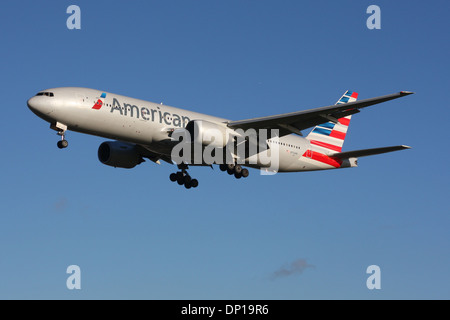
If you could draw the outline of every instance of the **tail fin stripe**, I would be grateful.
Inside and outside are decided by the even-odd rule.
[[[312,131],[315,133],[316,133],[328,136],[331,134],[332,130],[325,129],[317,127]]]
[[[350,119],[346,118],[342,118],[338,119],[338,120],[340,124],[348,127],[350,122]]]
[[[351,114],[333,121],[329,119],[330,121],[316,126],[308,135],[306,138],[310,141],[312,150],[324,155],[330,154],[330,152],[334,152],[341,150],[350,124]],[[358,94],[352,91],[346,91],[336,104],[342,104],[352,102],[357,100]],[[324,160],[320,157],[318,157],[319,161]]]
[[[322,142],[342,147],[344,141],[341,139],[340,139],[333,137],[322,135],[315,135],[309,138],[311,139],[308,140],[312,141],[313,140]]]
[[[340,152],[342,151],[342,147],[334,145],[327,143],[321,141],[311,140],[311,144],[312,144],[332,150]]]
[[[335,126],[335,124],[330,122],[326,122],[328,123],[325,123],[318,125],[318,127],[330,129],[332,130]]]
[[[328,135],[331,137],[332,137],[343,140],[345,139],[346,133],[341,132],[336,130],[332,130],[330,134]]]
[[[346,133],[336,130],[330,130],[322,128],[318,128],[318,127],[313,130],[314,134],[315,133],[343,140],[345,139]]]

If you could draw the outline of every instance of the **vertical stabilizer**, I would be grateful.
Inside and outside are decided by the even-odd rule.
[[[341,152],[351,118],[351,115],[337,119],[338,123],[330,121],[317,126],[310,132],[306,139],[310,140],[311,145],[313,149],[322,153],[327,154]],[[348,91],[338,100],[337,104],[342,104],[356,101],[359,93]]]

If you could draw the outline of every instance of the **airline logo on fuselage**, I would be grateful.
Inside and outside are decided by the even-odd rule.
[[[102,93],[102,94],[99,99],[98,97],[97,103],[96,101],[94,105],[92,108],[93,109],[97,110],[101,109],[101,108],[103,105],[103,101],[102,99],[106,98],[106,93]]]
[[[156,106],[156,108],[140,107],[136,105],[123,102],[121,103],[115,98],[113,98],[113,103],[112,103],[110,112],[133,118],[141,119],[143,121],[150,121],[159,123],[164,125],[176,127],[185,127],[190,120],[189,117],[168,112],[164,110],[160,106]]]

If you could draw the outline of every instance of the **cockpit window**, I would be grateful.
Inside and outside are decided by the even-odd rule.
[[[55,95],[51,92],[39,92],[35,95],[38,96],[45,96],[52,97]]]

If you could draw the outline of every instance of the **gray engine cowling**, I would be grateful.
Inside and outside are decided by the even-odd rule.
[[[98,152],[98,157],[100,162],[106,165],[114,167],[125,168],[133,168],[137,165],[145,161],[139,153],[138,153],[136,145],[117,141],[107,141],[102,143],[99,147]]]
[[[228,129],[226,125],[203,120],[194,120],[187,123],[186,129],[189,133],[191,138],[191,142],[200,144],[204,146],[209,145],[213,147],[222,148],[226,146],[230,137],[232,130]]]

